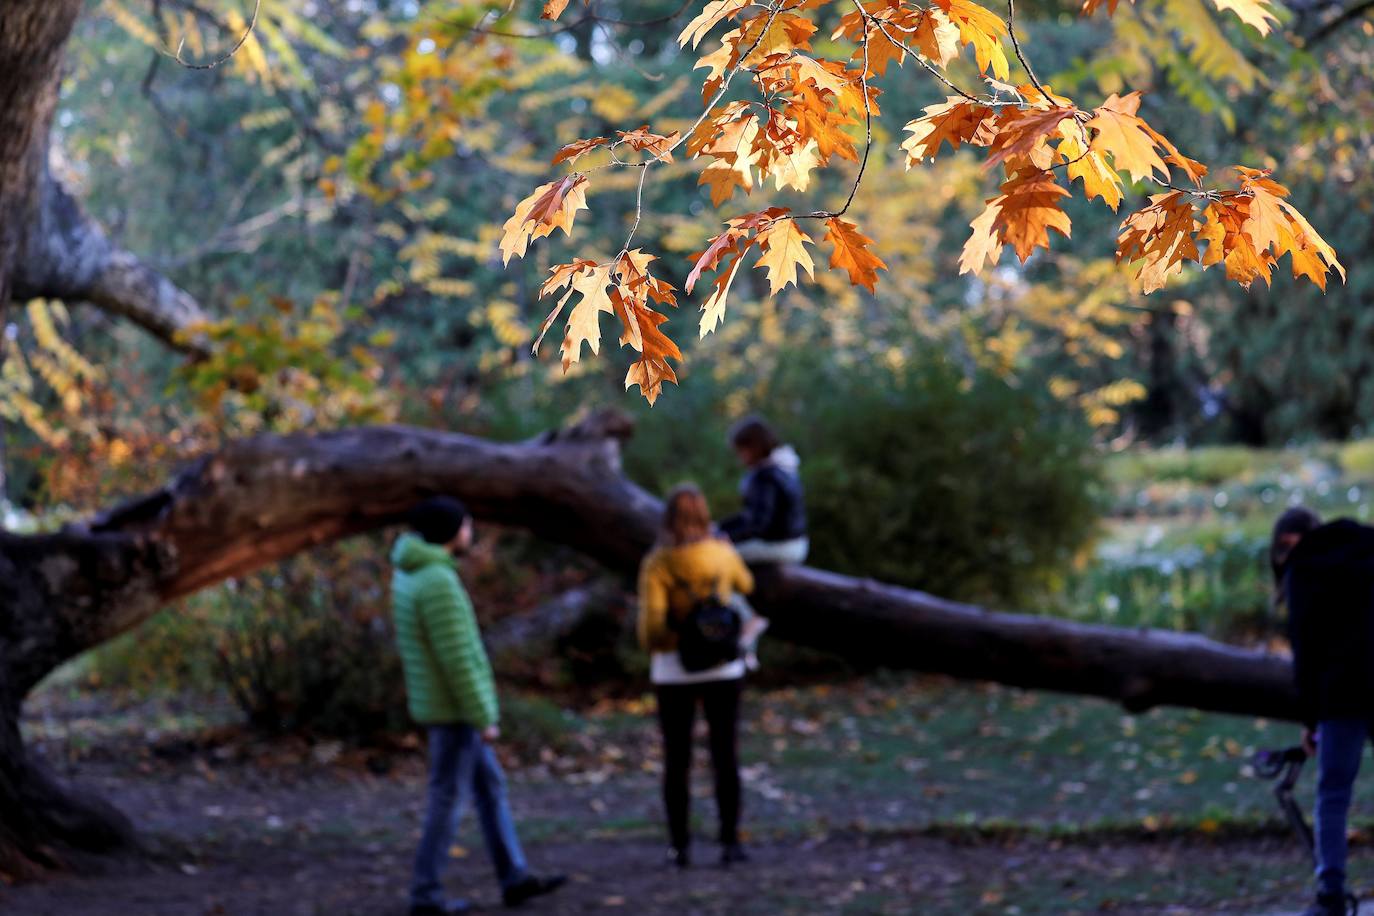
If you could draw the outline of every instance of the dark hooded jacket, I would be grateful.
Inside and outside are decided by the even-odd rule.
[[[802,486],[799,472],[800,460],[790,445],[777,448],[764,462],[749,471],[742,484],[743,507],[740,512],[720,522],[720,530],[736,543],[751,540],[774,542],[788,541],[807,536],[807,525]]]
[[[1294,657],[1294,673],[1301,715],[1308,726],[1327,719],[1348,718],[1374,719],[1374,528],[1344,518],[1308,532],[1294,549],[1284,576],[1289,635]]]

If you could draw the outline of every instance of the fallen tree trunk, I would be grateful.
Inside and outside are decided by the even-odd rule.
[[[20,537],[0,532],[0,812],[0,868],[7,861],[50,862],[56,846],[107,846],[123,833],[103,809],[60,798],[23,749],[16,724],[22,698],[56,665],[135,626],[178,597],[280,560],[307,547],[391,524],[417,499],[440,492],[460,496],[480,519],[526,529],[544,539],[573,546],[615,570],[631,575],[654,539],[661,503],[621,474],[618,440],[630,433],[627,419],[603,414],[579,426],[526,443],[498,444],[458,434],[402,427],[374,427],[314,435],[270,436],[236,442],[194,463],[163,488],[54,536]],[[802,567],[763,574],[756,604],[774,619],[777,636],[843,654],[856,661],[1105,697],[1137,710],[1160,704],[1281,718],[1294,715],[1287,659],[1182,634],[1129,630],[984,610],[881,584]]]
[[[957,677],[1108,698],[1135,712],[1163,705],[1283,719],[1297,718],[1289,658],[1271,653],[1234,647],[1194,634],[1079,623],[1060,619],[990,611],[911,590],[807,568],[793,568],[762,578],[758,606],[773,615],[772,635],[875,665],[942,673]]]

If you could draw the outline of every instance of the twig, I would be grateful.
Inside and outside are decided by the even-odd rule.
[[[917,51],[898,39],[893,37],[887,30],[885,24],[880,20],[873,17],[872,21],[887,39],[915,59],[919,65],[949,89],[967,100],[978,104],[993,105],[1004,104],[991,99],[986,99],[975,96],[958,86],[931,64]]]
[[[1374,9],[1374,0],[1364,0],[1345,10],[1334,19],[1321,26],[1309,37],[1303,39],[1303,47],[1311,47],[1328,39],[1346,24],[1364,15]]]
[[[571,32],[590,23],[629,28],[646,28],[671,22],[687,10],[697,0],[683,0],[680,6],[671,13],[661,16],[643,20],[612,19],[596,14],[594,5],[589,5],[587,12],[577,19],[537,33],[523,33],[465,24],[451,19],[436,17],[439,22],[469,34],[516,39],[537,40]],[[510,7],[496,19],[503,18],[511,12]]]
[[[1020,45],[1015,26],[1015,0],[1007,0],[1007,6],[1008,12],[1007,23],[1009,35],[1016,56],[1026,72],[1032,84],[1052,107],[1061,107],[1050,95],[1041,83],[1023,52]]]
[[[639,227],[643,213],[643,192],[649,166],[653,160],[637,164],[641,171],[637,186],[635,216],[624,245],[615,260],[617,261],[629,252],[629,247]]]
[[[216,68],[231,59],[244,45],[252,35],[256,27],[261,9],[262,0],[255,0],[253,12],[245,30],[232,47],[220,57],[205,64],[195,64],[185,61],[182,57],[185,41],[180,42],[174,57],[178,64],[188,69],[195,70],[208,70]]]
[[[721,85],[692,126],[681,134],[676,142],[642,163],[626,163],[614,158],[614,148],[620,143],[612,144],[613,164],[617,165],[642,168],[635,220],[624,247],[615,260],[626,254],[640,223],[642,215],[642,190],[649,166],[667,161],[671,154],[688,139],[705,120],[727,92],[734,77],[744,66],[744,62],[760,44],[769,31],[778,14],[783,10],[782,5],[770,6],[768,18],[759,34],[749,48],[741,53],[738,62],[722,79]]]
[[[814,211],[808,214],[801,214],[801,218],[833,219],[844,215],[851,206],[864,175],[873,144],[872,111],[867,78],[870,64],[869,53],[870,29],[871,17],[861,4],[860,0],[852,0],[864,23],[862,43],[863,61],[860,81],[865,113],[865,123],[866,135],[864,151],[858,170],[848,196],[842,208],[837,211]]]

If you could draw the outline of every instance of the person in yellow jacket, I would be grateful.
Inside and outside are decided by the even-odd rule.
[[[722,865],[748,860],[739,839],[740,787],[737,730],[745,661],[737,658],[703,671],[688,671],[677,653],[677,627],[701,598],[713,594],[726,604],[736,595],[753,591],[753,576],[728,540],[715,535],[706,499],[698,488],[686,484],[674,490],[667,499],[660,543],[644,560],[640,569],[638,632],[640,646],[651,654],[650,676],[655,689],[664,749],[663,794],[670,836],[669,860],[680,868],[689,865],[689,774],[693,725],[698,704],[702,705],[708,725],[718,813]]]

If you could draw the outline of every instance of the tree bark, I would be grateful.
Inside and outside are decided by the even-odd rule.
[[[116,246],[49,172],[48,159],[51,126],[56,106],[65,47],[82,7],[81,0],[7,0],[0,8],[0,215],[0,331],[4,328],[6,306],[15,298],[47,297],[87,302],[127,318],[176,348],[199,355],[204,344],[184,336],[187,329],[204,320],[204,313],[195,299],[130,253]]]
[[[48,138],[57,99],[63,50],[81,8],[81,0],[11,0],[0,12],[0,123],[0,214],[5,215],[0,221],[0,310],[10,301],[13,288],[12,275],[37,207],[41,177],[44,173]]]
[[[0,533],[0,742],[6,769],[0,772],[0,810],[26,812],[0,835],[10,860],[46,861],[55,845],[106,846],[122,833],[110,818],[68,816],[72,804],[53,800],[47,779],[26,761],[15,724],[21,698],[56,665],[139,624],[169,602],[227,578],[243,575],[305,548],[394,523],[415,500],[442,492],[460,497],[485,521],[522,527],[547,540],[568,544],[627,576],[654,542],[661,503],[621,474],[618,440],[630,433],[627,419],[601,414],[578,426],[525,443],[500,444],[458,434],[397,426],[364,428],[314,435],[270,436],[235,442],[189,466],[166,486],[56,535],[21,537]],[[1161,704],[1279,718],[1295,716],[1286,658],[1227,646],[1198,636],[1080,624],[950,603],[922,593],[806,568],[763,570],[757,602],[780,637],[843,654],[862,664],[912,669],[1104,697],[1138,710]]]

